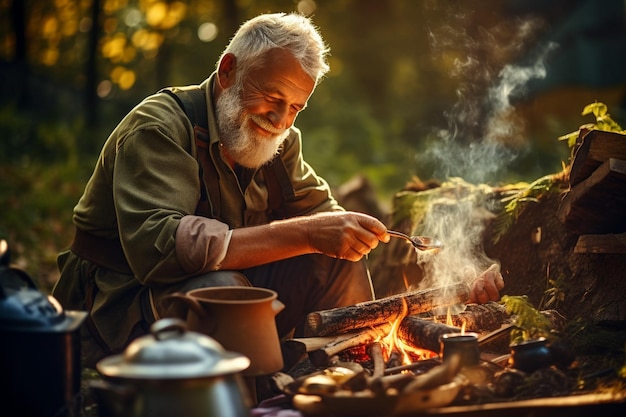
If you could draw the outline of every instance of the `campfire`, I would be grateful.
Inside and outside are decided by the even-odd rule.
[[[526,198],[533,189],[544,189],[547,182],[552,192],[536,196],[540,204],[524,206],[524,218],[489,217],[487,207],[495,200],[509,201],[506,192],[484,187],[475,187],[456,179],[437,189],[399,194],[397,207],[410,207],[401,229],[418,234],[446,237],[444,249],[434,257],[426,258],[401,242],[390,242],[372,272],[378,300],[309,314],[310,337],[289,340],[283,345],[288,370],[273,377],[277,387],[291,399],[294,407],[309,416],[444,414],[495,415],[522,409],[529,415],[572,415],[586,415],[599,412],[623,412],[626,396],[622,374],[626,368],[614,365],[620,358],[598,358],[598,348],[587,350],[584,344],[601,347],[601,352],[623,352],[623,339],[612,341],[623,333],[622,256],[570,257],[575,243],[553,213],[563,197],[556,194],[564,177],[556,174],[539,180],[520,195]],[[494,257],[506,273],[508,294],[521,294],[502,297],[501,303],[468,304],[469,289],[465,282],[489,265]],[[599,253],[623,254],[623,247],[608,246]],[[550,310],[523,309],[529,299]],[[575,318],[596,318],[596,325],[586,326]],[[540,332],[526,327],[531,321],[536,328],[546,325]],[[596,334],[606,337],[598,342]]]
[[[515,345],[511,344],[511,332],[517,328],[514,315],[509,314],[502,303],[465,304],[469,296],[469,288],[465,283],[426,290],[412,291],[350,306],[315,312],[308,315],[308,324],[313,334],[309,337],[291,339],[285,342],[284,349],[289,371],[276,373],[272,378],[277,388],[291,398],[294,407],[306,415],[360,416],[375,415],[402,415],[447,407],[466,407],[479,404],[512,404],[520,399],[521,388],[530,375],[537,378],[534,393],[526,393],[526,399],[569,394],[566,370],[574,360],[573,355],[555,341],[553,347],[545,337]],[[540,312],[556,330],[563,325],[563,318],[553,311]]]

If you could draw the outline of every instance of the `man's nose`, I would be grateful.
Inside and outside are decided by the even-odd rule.
[[[268,118],[274,127],[278,129],[285,129],[290,128],[295,118],[289,114],[289,108],[285,105],[278,105],[268,113]]]

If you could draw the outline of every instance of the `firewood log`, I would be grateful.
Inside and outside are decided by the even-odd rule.
[[[303,338],[295,338],[284,340],[286,341],[281,342],[281,347],[284,361],[287,368],[289,368],[294,365],[299,361],[306,357],[308,352],[318,349],[333,342],[337,342],[341,339],[347,339],[353,336],[350,334],[343,334],[343,335]]]
[[[576,150],[574,156],[570,169],[570,186],[573,187],[587,178],[604,162],[611,158],[626,160],[626,135],[620,133],[597,130],[592,130],[585,133],[579,146]]]
[[[381,343],[377,341],[375,341],[368,346],[367,350],[366,350],[371,359],[373,364],[372,377],[375,378],[379,378],[383,376],[385,371],[385,363]]]
[[[426,312],[438,307],[456,304],[465,303],[469,299],[470,289],[466,283],[460,283],[451,286],[425,290],[407,292],[371,301],[364,302],[349,306],[313,312],[307,316],[307,322],[309,329],[314,336],[321,336],[344,333],[353,330],[380,325],[386,323],[390,323],[405,315],[412,315]]]
[[[349,337],[342,337],[321,347],[320,348],[309,352],[308,356],[311,362],[316,366],[324,366],[328,364],[331,357],[341,352],[346,349],[362,345],[366,345],[384,337],[389,334],[391,327],[390,323],[375,327],[363,329],[361,331],[355,332]]]
[[[451,324],[457,327],[462,327],[465,323],[465,330],[476,332],[491,331],[499,328],[510,320],[510,316],[506,313],[506,309],[503,305],[496,302],[489,302],[484,304],[468,304],[465,310],[459,313],[450,316]],[[440,322],[447,322],[447,316],[435,316],[434,320]]]
[[[449,326],[445,324],[422,319],[415,316],[408,316],[403,319],[398,328],[398,336],[400,340],[409,345],[417,348],[429,350],[433,352],[439,353],[440,349],[440,338],[443,334],[452,333],[459,333],[462,329],[455,327]]]

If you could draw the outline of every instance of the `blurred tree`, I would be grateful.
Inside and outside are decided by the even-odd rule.
[[[28,72],[26,44],[26,27],[25,6],[24,2],[14,1],[11,5],[11,17],[13,31],[14,47],[13,63],[16,69],[16,78],[18,89],[16,93],[16,101],[19,108],[25,108],[29,105],[27,92],[19,88],[25,85],[25,80],[28,76]]]
[[[467,145],[483,138],[485,126],[493,121],[493,106],[489,97],[506,65],[521,64],[550,39],[564,42],[575,37],[577,48],[571,48],[555,62],[557,71],[548,71],[544,80],[533,80],[546,91],[561,82],[602,81],[602,88],[625,83],[616,66],[607,65],[612,54],[596,51],[603,68],[596,68],[574,51],[588,39],[612,38],[613,51],[624,51],[624,8],[622,0],[612,0],[600,9],[590,0],[544,2],[425,0],[420,2],[363,0],[256,0],[0,0],[0,63],[2,95],[0,105],[14,104],[35,119],[63,121],[92,131],[77,143],[83,153],[96,153],[109,129],[139,100],[167,85],[199,83],[211,72],[223,47],[241,22],[261,12],[297,10],[312,15],[333,50],[329,79],[320,85],[308,109],[298,120],[306,131],[308,156],[321,172],[339,183],[356,171],[371,173],[377,186],[393,191],[414,174],[425,177],[435,175],[431,161],[415,160],[446,131],[456,133],[456,139]],[[531,116],[548,132],[541,145],[533,145],[543,154],[535,158],[529,156],[517,169],[522,176],[529,167],[524,164],[540,162],[529,175],[542,174],[552,166],[559,167],[557,145],[544,144],[572,128],[551,117],[552,111],[569,112],[575,118],[588,99],[580,103],[560,103],[559,109],[524,108],[522,115],[504,112],[499,117],[512,121]],[[521,88],[514,90],[514,104],[522,107],[536,99]],[[578,57],[577,71],[564,71],[573,55]],[[622,110],[610,99],[604,98],[619,118]],[[523,140],[527,132],[521,128],[514,132]],[[28,152],[26,145],[18,150]]]
[[[331,48],[331,70],[296,123],[304,131],[304,152],[309,162],[336,187],[355,174],[366,174],[383,199],[389,197],[415,175],[425,180],[448,175],[465,176],[490,182],[532,180],[559,169],[569,150],[555,139],[589,121],[580,115],[580,109],[596,100],[606,103],[617,120],[624,126],[626,77],[619,64],[626,55],[626,17],[623,0],[555,0],[548,2],[537,0],[421,0],[0,0],[0,201],[5,204],[0,231],[33,239],[64,240],[64,226],[71,223],[71,209],[82,189],[104,140],[123,116],[140,100],[165,86],[201,83],[212,71],[221,52],[240,23],[260,13],[298,11],[312,16]],[[505,84],[503,75],[524,75],[550,40],[561,45],[545,63],[545,78],[515,85]],[[485,157],[478,152],[486,137],[508,140],[518,148],[505,159],[497,152]],[[488,132],[496,120],[503,131]],[[64,243],[46,245],[55,250]],[[490,176],[477,175],[483,168]]]
[[[99,123],[98,116],[98,103],[97,94],[98,72],[97,68],[98,58],[98,46],[101,30],[101,0],[93,0],[91,8],[90,21],[88,25],[90,29],[86,53],[87,57],[85,71],[85,86],[84,93],[85,97],[86,121],[88,126],[95,126]]]

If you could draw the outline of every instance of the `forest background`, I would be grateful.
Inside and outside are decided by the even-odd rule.
[[[240,23],[260,13],[297,11],[311,16],[331,48],[330,71],[295,124],[303,131],[305,157],[335,188],[359,174],[371,181],[381,204],[389,207],[393,195],[413,178],[443,180],[456,176],[473,183],[500,184],[528,181],[559,170],[569,157],[569,147],[557,138],[595,120],[580,114],[585,105],[598,101],[606,103],[614,120],[626,126],[626,1],[620,0],[204,0],[0,0],[0,237],[9,242],[13,262],[31,274],[41,288],[49,290],[57,278],[56,255],[70,244],[72,234],[71,213],[88,179],[102,144],[120,119],[143,98],[166,86],[198,84],[214,70],[217,58]]]

